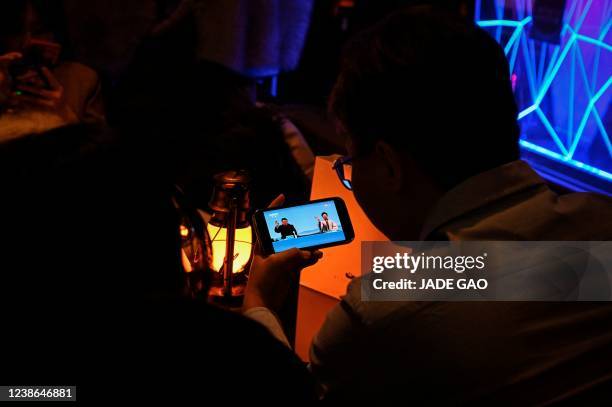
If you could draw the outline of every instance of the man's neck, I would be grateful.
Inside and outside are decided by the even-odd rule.
[[[395,215],[392,215],[383,231],[392,241],[416,241],[420,239],[423,226],[432,209],[443,195],[443,191],[425,191],[418,195],[418,199],[411,193],[406,196],[402,199],[395,200],[390,205],[388,209],[389,213]],[[404,202],[409,202],[408,206]]]

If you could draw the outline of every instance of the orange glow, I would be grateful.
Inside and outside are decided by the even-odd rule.
[[[253,246],[251,225],[244,228],[236,229],[234,252],[233,274],[243,272],[251,257]],[[212,252],[212,269],[217,272],[222,268],[225,256],[227,229],[208,223],[207,228],[211,240]]]
[[[188,228],[183,225],[180,225],[180,233],[181,237],[187,237],[189,236],[189,232]]]
[[[347,207],[355,232],[355,240],[349,244],[322,249],[324,253],[323,259],[313,266],[305,268],[302,272],[300,283],[304,286],[332,297],[339,298],[346,293],[346,287],[351,280],[345,275],[349,272],[355,276],[361,275],[361,241],[388,241],[389,239],[373,225],[356,200],[354,194],[342,185],[332,167],[332,163],[339,156],[332,156],[322,157],[316,157],[313,183],[311,191],[311,200],[336,196],[343,199]],[[351,180],[351,165],[345,165],[345,177]]]

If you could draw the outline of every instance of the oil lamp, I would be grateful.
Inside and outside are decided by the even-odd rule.
[[[253,236],[248,214],[250,208],[249,193],[250,177],[246,171],[230,171],[218,174],[214,176],[215,186],[209,205],[212,215],[207,225],[208,242],[210,255],[209,260],[209,267],[212,272],[212,276],[209,296],[212,301],[232,306],[237,305],[242,301],[253,250]]]

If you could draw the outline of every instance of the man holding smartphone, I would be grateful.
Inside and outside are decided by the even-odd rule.
[[[415,7],[391,16],[360,35],[350,43],[329,105],[349,138],[347,149],[352,159],[352,191],[371,221],[393,241],[443,240],[612,240],[612,200],[596,194],[556,194],[526,162],[519,160],[517,112],[503,48],[474,23],[429,7]],[[340,303],[328,313],[326,321],[313,340],[310,356],[311,369],[331,400],[410,405],[608,405],[612,391],[612,349],[612,303],[534,302],[362,302],[359,277],[351,281]],[[255,264],[247,292],[262,294],[262,305],[278,294],[261,288],[294,278],[297,268],[273,255]]]

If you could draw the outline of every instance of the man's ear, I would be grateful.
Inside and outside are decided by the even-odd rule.
[[[404,177],[401,157],[387,142],[378,140],[376,144],[375,149],[375,153],[380,167],[382,171],[382,179],[378,180],[389,190],[396,192],[401,190],[403,183],[403,177]]]

